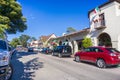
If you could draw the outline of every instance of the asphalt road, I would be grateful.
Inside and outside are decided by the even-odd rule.
[[[93,64],[82,62],[79,63],[75,62],[73,58],[66,57],[62,58],[59,58],[55,56],[47,55],[39,53],[34,53],[21,52],[14,54],[12,59],[12,63],[14,70],[14,71],[13,75],[12,80],[120,80],[120,67],[109,67],[105,69],[102,69],[98,68]]]

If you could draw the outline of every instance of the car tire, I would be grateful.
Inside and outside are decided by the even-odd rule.
[[[76,62],[80,62],[80,57],[79,56],[75,56],[75,60]]]
[[[62,56],[62,54],[59,53],[58,56],[60,59]]]
[[[11,80],[13,73],[13,68],[11,64],[10,64],[7,72],[5,78],[5,80]]]
[[[52,51],[52,56],[54,56],[54,53]]]
[[[106,68],[106,64],[104,60],[102,59],[98,59],[96,63],[97,67],[102,68]]]

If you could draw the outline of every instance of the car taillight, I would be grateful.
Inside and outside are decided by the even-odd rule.
[[[110,53],[110,56],[118,56],[116,54],[112,53]]]

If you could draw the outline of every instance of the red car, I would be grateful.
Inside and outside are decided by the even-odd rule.
[[[120,64],[120,52],[117,50],[113,48],[101,47],[88,47],[90,48],[85,48],[85,49],[79,52],[75,53],[75,61],[80,62],[81,61],[85,61],[94,63],[100,68],[105,68],[106,66],[115,65],[116,66]]]

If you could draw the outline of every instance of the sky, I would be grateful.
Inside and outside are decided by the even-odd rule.
[[[88,11],[89,11],[108,1],[109,0],[18,0],[19,3],[22,7],[22,12],[25,18],[26,16],[27,20],[27,24],[26,22],[28,28],[23,33],[19,33],[11,35],[8,35],[8,40],[10,40],[10,42],[13,38],[18,37],[22,34],[24,34],[28,35],[37,39],[42,35],[49,35],[53,33],[57,36],[62,36],[63,33],[65,33],[68,27],[72,27],[78,31],[79,30],[81,30],[85,28],[88,28],[89,26]]]

